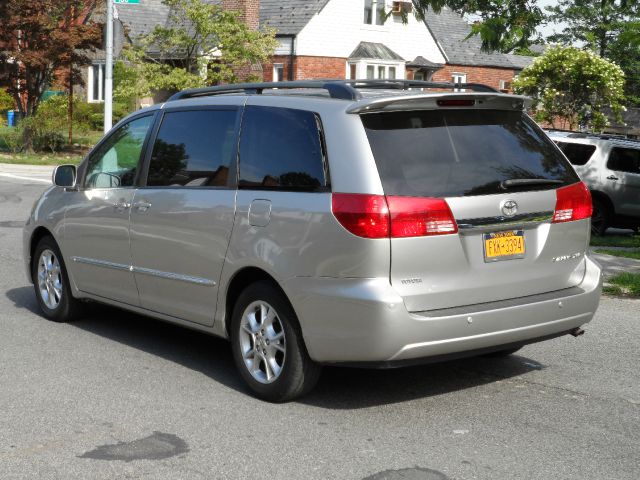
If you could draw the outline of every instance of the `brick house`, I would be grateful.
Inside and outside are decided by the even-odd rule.
[[[499,53],[483,53],[480,48],[480,40],[476,37],[465,40],[471,29],[466,20],[446,9],[437,15],[430,11],[423,22],[408,14],[407,23],[403,23],[401,11],[411,11],[411,1],[373,0],[205,0],[239,12],[245,22],[253,28],[267,27],[275,29],[278,46],[272,61],[262,67],[264,81],[322,78],[388,78],[485,83],[499,89],[508,90],[514,75],[531,62],[532,58]],[[117,5],[114,38],[116,56],[124,43],[134,41],[138,36],[148,33],[157,25],[167,25],[170,9],[160,0],[145,0],[139,4]],[[83,93],[89,101],[98,102],[103,100],[104,64],[104,51],[97,51],[92,65],[86,69],[86,87]],[[103,8],[97,7],[89,16],[95,21],[104,21]],[[384,11],[391,12],[386,19]]]
[[[288,80],[314,78],[387,78],[484,83],[501,90],[510,90],[513,77],[531,62],[533,58],[508,54],[482,52],[480,38],[472,37],[466,40],[472,28],[464,18],[446,9],[439,14],[427,13],[424,23],[409,13],[407,24],[403,23],[401,11],[411,11],[411,1],[369,0],[260,0],[260,25],[276,28],[279,47],[272,63],[264,68],[265,80]],[[383,11],[392,12],[386,20]]]

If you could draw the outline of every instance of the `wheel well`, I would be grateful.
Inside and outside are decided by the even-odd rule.
[[[33,258],[36,247],[42,238],[46,236],[51,236],[53,239],[53,236],[49,230],[44,227],[40,226],[35,229],[31,237],[30,244],[30,267],[32,267]]]
[[[226,295],[225,312],[225,332],[229,334],[228,328],[235,304],[242,291],[251,284],[263,281],[271,284],[280,291],[286,300],[291,304],[286,294],[277,281],[270,275],[262,269],[255,267],[247,267],[236,273],[229,284]]]
[[[615,208],[612,201],[611,200],[605,193],[598,191],[592,190],[591,193],[593,199],[595,199],[599,200],[605,204],[609,211],[612,215],[615,214]]]

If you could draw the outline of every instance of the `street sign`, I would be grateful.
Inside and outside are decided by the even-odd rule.
[[[140,4],[141,2],[141,0],[114,0],[114,3],[119,4]]]

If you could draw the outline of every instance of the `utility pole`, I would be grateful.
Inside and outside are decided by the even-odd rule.
[[[113,9],[114,7],[113,0],[106,0],[107,4],[106,35],[106,62],[104,76],[105,74],[104,101],[104,132],[105,134],[112,128],[112,113],[113,91]]]

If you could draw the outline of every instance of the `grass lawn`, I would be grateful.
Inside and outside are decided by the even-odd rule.
[[[633,259],[640,260],[640,249],[630,250],[624,250],[602,249],[595,249],[595,253],[603,254],[621,257]]]
[[[599,236],[601,237],[593,236],[591,238],[591,246],[596,246],[611,247],[609,246],[617,247],[640,248],[640,235],[613,235],[609,236]]]
[[[38,153],[34,154],[18,153],[0,153],[0,163],[39,165],[44,165],[79,164],[83,157],[82,155],[64,153],[50,154],[42,154]]]
[[[633,273],[625,272],[608,279],[608,285],[603,288],[604,293],[615,295],[623,295],[633,297],[640,298],[640,273]]]

